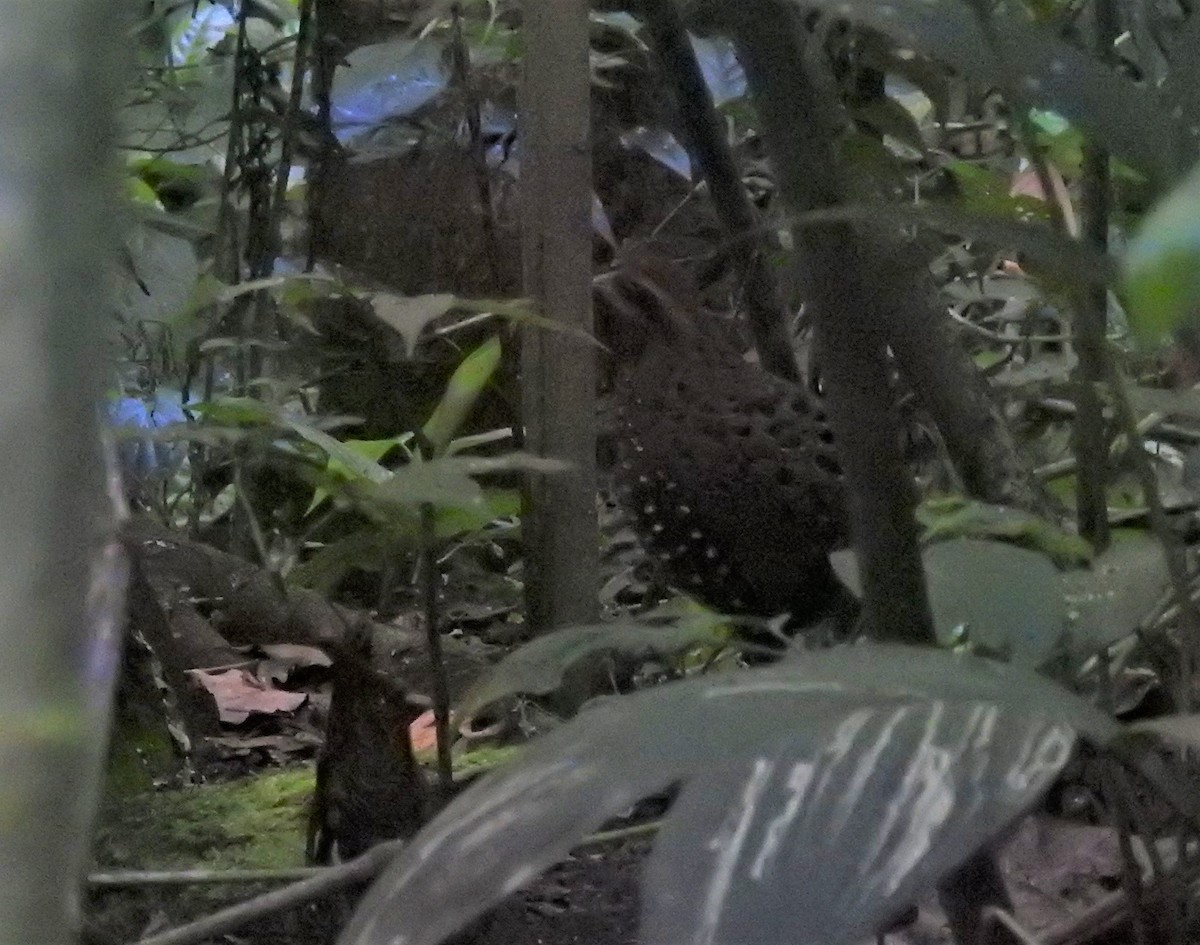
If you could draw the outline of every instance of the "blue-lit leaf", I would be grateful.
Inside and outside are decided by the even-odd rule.
[[[345,142],[394,120],[409,117],[434,99],[447,87],[448,73],[441,43],[429,37],[416,40],[401,39],[360,47],[350,53],[345,66],[337,70],[331,96],[333,129],[339,140]]]
[[[717,37],[700,37],[692,35],[690,39],[697,60],[714,102],[718,107],[730,101],[744,97],[747,89],[745,74],[737,57],[732,43],[725,39]]]
[[[667,129],[639,126],[622,133],[620,137],[622,145],[628,148],[640,150],[673,172],[686,180],[692,180],[692,170],[690,158],[686,150]]]

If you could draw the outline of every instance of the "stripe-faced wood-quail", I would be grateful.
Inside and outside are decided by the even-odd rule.
[[[702,309],[698,294],[682,270],[663,259],[638,256],[597,280],[597,331],[612,353],[612,387],[618,427],[618,458],[614,476],[620,500],[632,515],[640,538],[649,552],[661,561],[672,584],[722,612],[770,617],[787,613],[796,629],[830,617],[844,628],[852,619],[855,602],[834,574],[827,555],[848,539],[844,484],[832,437],[813,395],[804,387],[773,376],[745,359],[724,322]]]

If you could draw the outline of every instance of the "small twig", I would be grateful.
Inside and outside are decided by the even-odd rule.
[[[1157,413],[1149,416],[1156,416],[1156,422],[1149,425],[1139,421],[1138,428],[1146,433],[1153,432],[1158,439],[1191,445],[1200,444],[1200,430],[1190,428],[1164,421],[1165,414]],[[1073,418],[1076,414],[1075,404],[1069,400],[1053,397],[1045,397],[1034,402],[1043,411],[1067,418]]]
[[[1077,472],[1079,468],[1079,459],[1075,455],[1061,460],[1046,464],[1035,469],[1035,476],[1044,481],[1057,478]],[[1108,459],[1114,462],[1129,450],[1129,437],[1124,432],[1113,439],[1108,454]],[[1160,425],[1163,419],[1163,414],[1152,413],[1138,421],[1135,428],[1138,436],[1142,436]]]
[[[1129,453],[1145,498],[1152,530],[1162,547],[1166,565],[1181,617],[1185,665],[1181,674],[1177,700],[1181,711],[1191,711],[1191,681],[1200,662],[1200,609],[1189,593],[1187,566],[1183,551],[1168,522],[1149,455],[1144,446],[1125,382],[1111,352],[1106,348],[1102,358],[1119,425],[1135,446]]]
[[[622,828],[598,832],[585,837],[577,846],[581,847],[599,845],[655,834],[660,830],[663,824],[662,820],[658,820]]]
[[[432,505],[426,503],[421,506],[422,576],[426,630],[433,677],[435,731],[440,792],[443,803],[453,794],[453,772],[450,751],[450,699],[446,668],[439,631],[438,582],[439,573],[437,558],[434,513]]]
[[[984,941],[989,942],[993,940],[994,932],[997,928],[1004,928],[1023,945],[1043,945],[1039,937],[1021,925],[1009,910],[992,906],[984,907],[982,918],[984,930]]]
[[[974,322],[955,312],[951,311],[951,317],[953,321],[974,334],[986,340],[1007,345],[1020,345],[1030,343],[1065,343],[1071,341],[1071,336],[1066,334],[1054,335],[1035,335],[1037,334],[1011,336],[990,330]]]
[[[190,945],[233,932],[252,921],[296,907],[342,889],[371,880],[380,873],[403,847],[406,841],[397,840],[378,845],[354,860],[338,866],[322,869],[319,874],[219,911],[211,915],[164,932],[138,940],[136,945]]]
[[[272,253],[265,254],[262,276],[269,275],[280,252],[282,240],[282,223],[286,206],[287,189],[291,174],[292,157],[303,101],[303,94],[308,68],[308,60],[312,27],[314,0],[301,0],[299,7],[299,22],[296,36],[291,85],[285,110],[281,118],[280,153],[270,206],[269,235],[274,244]]]
[[[454,78],[464,97],[464,112],[468,135],[468,143],[480,208],[480,222],[484,237],[487,261],[494,286],[501,289],[504,284],[504,268],[499,252],[500,242],[497,231],[491,181],[483,138],[480,96],[471,75],[470,47],[463,32],[463,14],[461,2],[451,5],[451,59]]]
[[[248,531],[261,567],[270,574],[274,583],[281,592],[285,590],[281,576],[276,569],[271,567],[270,556],[265,536],[255,510],[245,491],[241,459],[235,460],[233,468],[233,482],[236,501],[243,514]]]
[[[329,867],[298,867],[289,869],[259,870],[250,869],[218,870],[195,869],[174,871],[156,870],[116,870],[89,874],[86,880],[88,886],[98,888],[131,888],[161,886],[209,885],[269,883],[293,883],[317,876],[324,876],[329,871]]]

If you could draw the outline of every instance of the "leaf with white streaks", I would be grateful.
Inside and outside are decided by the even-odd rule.
[[[435,945],[565,856],[583,837],[642,797],[683,784],[653,855],[643,899],[642,941],[723,945],[856,942],[998,835],[1037,801],[1064,765],[1079,735],[1101,745],[1115,737],[1116,726],[1095,708],[1031,672],[969,656],[930,649],[869,645],[812,654],[754,671],[697,678],[602,703],[529,747],[513,765],[495,772],[457,798],[415,838],[368,893],[340,939],[341,945]]]

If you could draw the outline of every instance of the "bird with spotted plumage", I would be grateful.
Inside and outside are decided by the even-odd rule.
[[[618,500],[628,510],[644,548],[662,563],[670,584],[723,613],[769,617],[786,614],[792,631],[830,621],[840,630],[848,630],[857,613],[857,602],[837,578],[827,556],[848,541],[846,493],[833,439],[817,400],[806,387],[775,377],[745,358],[727,323],[703,309],[699,293],[683,269],[668,260],[644,253],[629,256],[596,281],[597,334],[609,350],[618,453],[613,474]]]

